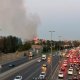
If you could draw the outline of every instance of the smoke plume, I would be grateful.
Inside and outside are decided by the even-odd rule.
[[[0,27],[2,30],[2,34],[5,35],[12,35],[20,37],[23,39],[31,39],[35,36],[37,36],[37,27],[39,23],[39,17],[33,14],[29,14],[28,11],[25,10],[27,10],[24,5],[23,0],[0,0]]]

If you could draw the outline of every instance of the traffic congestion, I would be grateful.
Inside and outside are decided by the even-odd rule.
[[[58,75],[58,79],[65,80],[80,80],[80,48],[78,48],[80,47],[68,50],[63,60],[62,61],[59,65],[60,67],[59,68]]]

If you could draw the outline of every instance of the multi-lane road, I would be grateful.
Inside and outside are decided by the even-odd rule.
[[[73,80],[72,77],[74,77],[75,74],[79,79],[77,80],[80,80],[80,74],[79,76],[78,71],[76,71],[75,65],[73,68],[73,75],[69,75],[68,73],[68,69],[70,68],[67,68],[64,72],[64,78],[60,78],[58,77],[59,71],[59,66],[58,69],[57,68],[56,72],[54,76],[54,79],[57,80]]]
[[[64,60],[62,60],[62,64],[58,66],[53,77],[54,77],[55,80],[80,80],[80,72],[79,74],[80,68],[80,61],[79,53],[73,52],[74,53],[70,53],[72,54],[68,53],[69,54],[71,55],[67,58],[64,58]],[[66,67],[63,68],[66,70],[61,70],[61,66],[63,65],[64,61],[65,60],[69,61],[68,62]],[[63,77],[60,78],[59,76],[58,78],[59,72],[63,72]],[[71,69],[73,70],[69,73],[68,74],[69,69]],[[70,61],[70,59],[74,60],[72,61]],[[77,79],[72,79],[74,78],[79,78]],[[79,55],[76,55],[78,54],[79,54]],[[78,58],[78,62],[77,60]],[[71,57],[71,56],[72,56],[73,57]],[[70,73],[71,73],[71,74],[70,75]]]
[[[10,76],[5,78],[4,80],[12,80],[16,77],[14,76],[21,75],[23,78],[23,80],[33,80],[33,78],[39,78],[39,76],[41,72],[41,68],[43,64],[47,64],[47,71],[46,80],[51,80],[52,76],[53,78],[53,80],[69,80],[69,78],[73,78],[74,77],[74,73],[75,74],[80,77],[80,74],[77,72],[80,72],[76,70],[76,67],[78,63],[75,63],[75,66],[74,64],[74,60],[75,62],[74,58],[77,60],[78,57],[76,51],[75,53],[68,53],[67,56],[69,54],[70,56],[68,58],[66,57],[60,59],[60,56],[55,53],[54,52],[54,56],[52,58],[52,65],[47,62],[48,61],[43,61],[39,62],[36,60],[33,64],[33,62],[28,66],[27,66],[24,68],[23,68],[15,73],[15,74],[10,75]],[[25,57],[24,57],[19,60],[13,62],[13,64],[14,62],[16,66],[17,66],[21,64],[29,61],[29,59]],[[61,65],[62,67],[65,63],[66,61],[67,63],[66,62],[67,66],[66,65],[65,70],[62,70],[64,77],[60,79],[58,76],[60,71],[61,71]],[[70,62],[70,59],[73,59],[73,68],[72,66],[73,70],[73,75],[69,75],[68,72],[69,69],[72,62]],[[12,62],[10,63],[5,64],[5,66],[3,67],[5,70],[3,70],[3,72],[7,70],[5,69],[9,70],[7,69],[9,68],[10,69],[8,65],[12,63]],[[80,57],[79,60],[77,61],[80,61]],[[6,65],[7,67],[7,68],[5,68]],[[35,57],[34,57],[35,59],[37,58]],[[52,75],[51,73],[52,70]]]
[[[48,69],[47,67],[48,71],[47,69],[47,76],[46,77],[48,80],[51,74],[51,68],[50,64],[49,64],[45,61],[38,62],[36,61],[33,65],[33,63],[29,66],[25,68],[14,74],[5,79],[6,80],[12,80],[16,77],[14,76],[21,75],[23,78],[23,80],[33,80],[33,78],[38,78],[41,72],[41,68],[42,64],[47,63]],[[56,54],[54,57],[53,55],[52,66],[53,72],[54,72],[58,64],[59,58],[58,54],[57,56]]]
[[[9,62],[2,65],[2,67],[0,71],[0,73],[2,73],[9,70],[22,64],[29,61],[38,57],[39,56],[36,56],[31,59],[28,58],[28,56],[24,57],[23,57],[14,61]],[[13,67],[9,67],[9,65],[15,65]]]

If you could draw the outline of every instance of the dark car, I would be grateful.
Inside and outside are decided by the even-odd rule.
[[[69,76],[68,80],[72,80],[71,76],[70,78]]]
[[[79,66],[76,66],[76,70],[79,71],[80,70]]]
[[[78,75],[76,73],[74,76],[73,74],[72,80],[79,80]]]
[[[9,64],[9,67],[15,67],[15,64]]]
[[[70,64],[70,67],[74,67],[74,65],[72,64]]]

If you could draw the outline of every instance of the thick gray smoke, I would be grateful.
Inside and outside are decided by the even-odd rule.
[[[35,15],[29,14],[28,11],[25,10],[27,10],[24,6],[23,0],[0,0],[0,28],[2,28],[2,34],[5,35],[12,35],[20,37],[23,39],[32,39],[34,35],[35,37],[37,34],[37,27],[39,23],[39,17]]]

